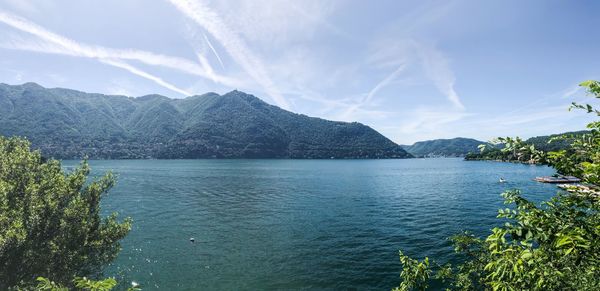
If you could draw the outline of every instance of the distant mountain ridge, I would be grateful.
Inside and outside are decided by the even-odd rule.
[[[471,152],[479,152],[478,146],[487,143],[476,139],[457,137],[459,138],[447,139],[439,139],[417,142],[412,145],[401,145],[405,150],[416,157],[462,157]]]
[[[293,113],[266,103],[254,96],[238,91],[233,91],[223,95],[212,93],[180,99],[172,99],[159,95],[148,95],[136,98],[123,96],[97,94],[59,88],[48,89],[34,83],[27,83],[22,85],[12,85],[0,84],[0,135],[11,136],[15,135],[29,137],[34,147],[41,149],[45,155],[63,159],[80,158],[86,155],[92,158],[404,158],[413,157],[398,145],[371,128],[359,123],[336,122]]]
[[[564,133],[547,135],[543,136],[537,136],[529,138],[523,142],[534,145],[536,149],[541,150],[547,152],[553,151],[557,151],[569,148],[571,144],[574,140],[574,137],[578,137],[584,134],[590,133],[590,130],[584,130],[580,131],[566,132]],[[556,139],[554,138],[566,136],[566,139]]]
[[[458,137],[450,139],[437,139],[417,142],[412,145],[400,145],[409,153],[416,157],[464,157],[469,153],[478,154],[480,151],[477,146],[490,143],[469,138]],[[561,140],[553,140],[553,138],[565,135],[570,136],[577,136],[590,131],[576,131],[542,136],[538,136],[529,138],[524,141],[525,143],[535,145],[536,148],[545,151],[555,151],[567,148],[573,140],[572,138]],[[496,147],[502,147],[502,145],[496,145]]]

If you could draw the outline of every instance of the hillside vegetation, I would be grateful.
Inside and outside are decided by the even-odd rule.
[[[569,148],[576,138],[580,137],[591,132],[587,130],[582,130],[584,131],[567,132],[559,134],[555,134],[543,136],[538,136],[530,138],[524,141],[527,144],[534,145],[536,149],[549,152],[550,151],[556,151],[563,150]]]
[[[469,138],[457,137],[459,138],[447,139],[439,139],[417,142],[412,145],[402,146],[405,150],[416,157],[461,157],[471,152],[479,152],[478,146],[485,143],[481,141]]]
[[[406,158],[411,156],[399,146],[371,128],[359,123],[335,122],[293,113],[268,104],[256,97],[239,91],[233,91],[222,96],[214,93],[188,97],[184,99],[171,99],[158,95],[149,95],[136,98],[88,93],[60,88],[48,89],[32,83],[16,86],[0,84],[0,135],[26,137],[46,155],[64,159],[85,157],[105,159],[142,158]]]
[[[543,162],[535,153],[539,151],[546,152],[553,152],[566,150],[570,150],[573,143],[590,132],[586,130],[581,131],[568,132],[557,134],[533,137],[526,140],[518,138],[498,138],[490,143],[482,144],[479,151],[470,153],[465,156],[465,160],[487,160],[510,161],[533,163],[539,163]],[[507,146],[514,150],[506,150]]]

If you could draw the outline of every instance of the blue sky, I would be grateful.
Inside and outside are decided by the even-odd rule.
[[[585,79],[600,79],[600,37],[600,1],[334,1],[322,0],[282,1],[278,0],[208,1],[200,0],[56,1],[4,0],[0,4],[0,82],[11,84],[35,82],[47,87],[64,87],[90,92],[135,96],[156,93],[175,98],[208,92],[224,93],[236,89],[253,94],[268,102],[298,113],[335,120],[363,122],[399,143],[410,143],[421,140],[462,136],[485,140],[498,136],[531,136],[582,129],[591,117],[566,111],[571,101],[590,101],[576,85]]]

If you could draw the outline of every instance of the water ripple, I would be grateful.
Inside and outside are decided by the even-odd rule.
[[[550,168],[487,162],[465,162],[458,159],[417,159],[413,160],[317,161],[287,160],[163,160],[90,161],[95,176],[112,169],[119,177],[118,184],[104,200],[103,211],[107,213],[114,211],[134,219],[134,228],[123,242],[123,249],[119,257],[105,272],[119,277],[123,280],[141,282],[145,290],[388,290],[398,284],[400,267],[397,255],[399,248],[414,257],[433,256],[443,262],[455,259],[447,237],[462,230],[470,230],[481,235],[498,223],[495,218],[497,209],[503,206],[499,193],[510,188],[521,188],[528,197],[538,201],[555,193],[554,187],[532,182],[531,177],[553,173]],[[509,183],[498,184],[498,177],[505,177]],[[67,161],[64,166],[71,168],[77,162]],[[195,237],[196,243],[189,243],[189,237]]]

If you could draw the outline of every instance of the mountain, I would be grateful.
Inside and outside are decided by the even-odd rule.
[[[14,86],[0,83],[0,135],[11,136],[15,135],[28,137],[35,148],[40,148],[45,155],[63,159],[80,158],[86,155],[92,158],[326,158],[407,158],[411,156],[398,145],[371,128],[359,123],[335,122],[293,113],[268,104],[253,96],[239,91],[233,91],[221,96],[213,93],[179,99],[171,99],[158,95],[149,95],[136,98],[121,96],[86,93],[69,89],[55,88],[49,89],[33,83]]]
[[[402,147],[411,154],[417,157],[437,157],[441,156],[448,157],[455,157],[464,156],[470,152],[479,152],[478,146],[486,143],[474,139],[457,137],[459,138],[447,139],[440,139],[417,142],[412,145],[403,145]]]
[[[546,152],[563,150],[568,148],[574,140],[575,138],[584,134],[590,133],[590,131],[584,130],[583,131],[565,132],[565,133],[549,135],[545,136],[538,136],[527,139],[524,143],[535,145],[535,148]],[[562,136],[566,136],[566,139],[554,139]]]
[[[581,139],[582,135],[590,133],[590,131],[584,130],[583,131],[565,132],[565,133],[542,136],[538,136],[527,139],[522,142],[526,145],[534,145],[535,149],[543,151],[547,153],[549,152],[565,150],[570,151],[572,143],[579,139]],[[490,148],[484,152],[476,152],[469,154],[464,158],[467,160],[486,160],[509,161],[515,161],[531,163],[535,163],[537,159],[531,156],[530,152],[526,150],[519,155],[515,156],[512,151],[502,152],[503,144],[497,144],[494,148]],[[527,146],[524,149],[530,148]]]

